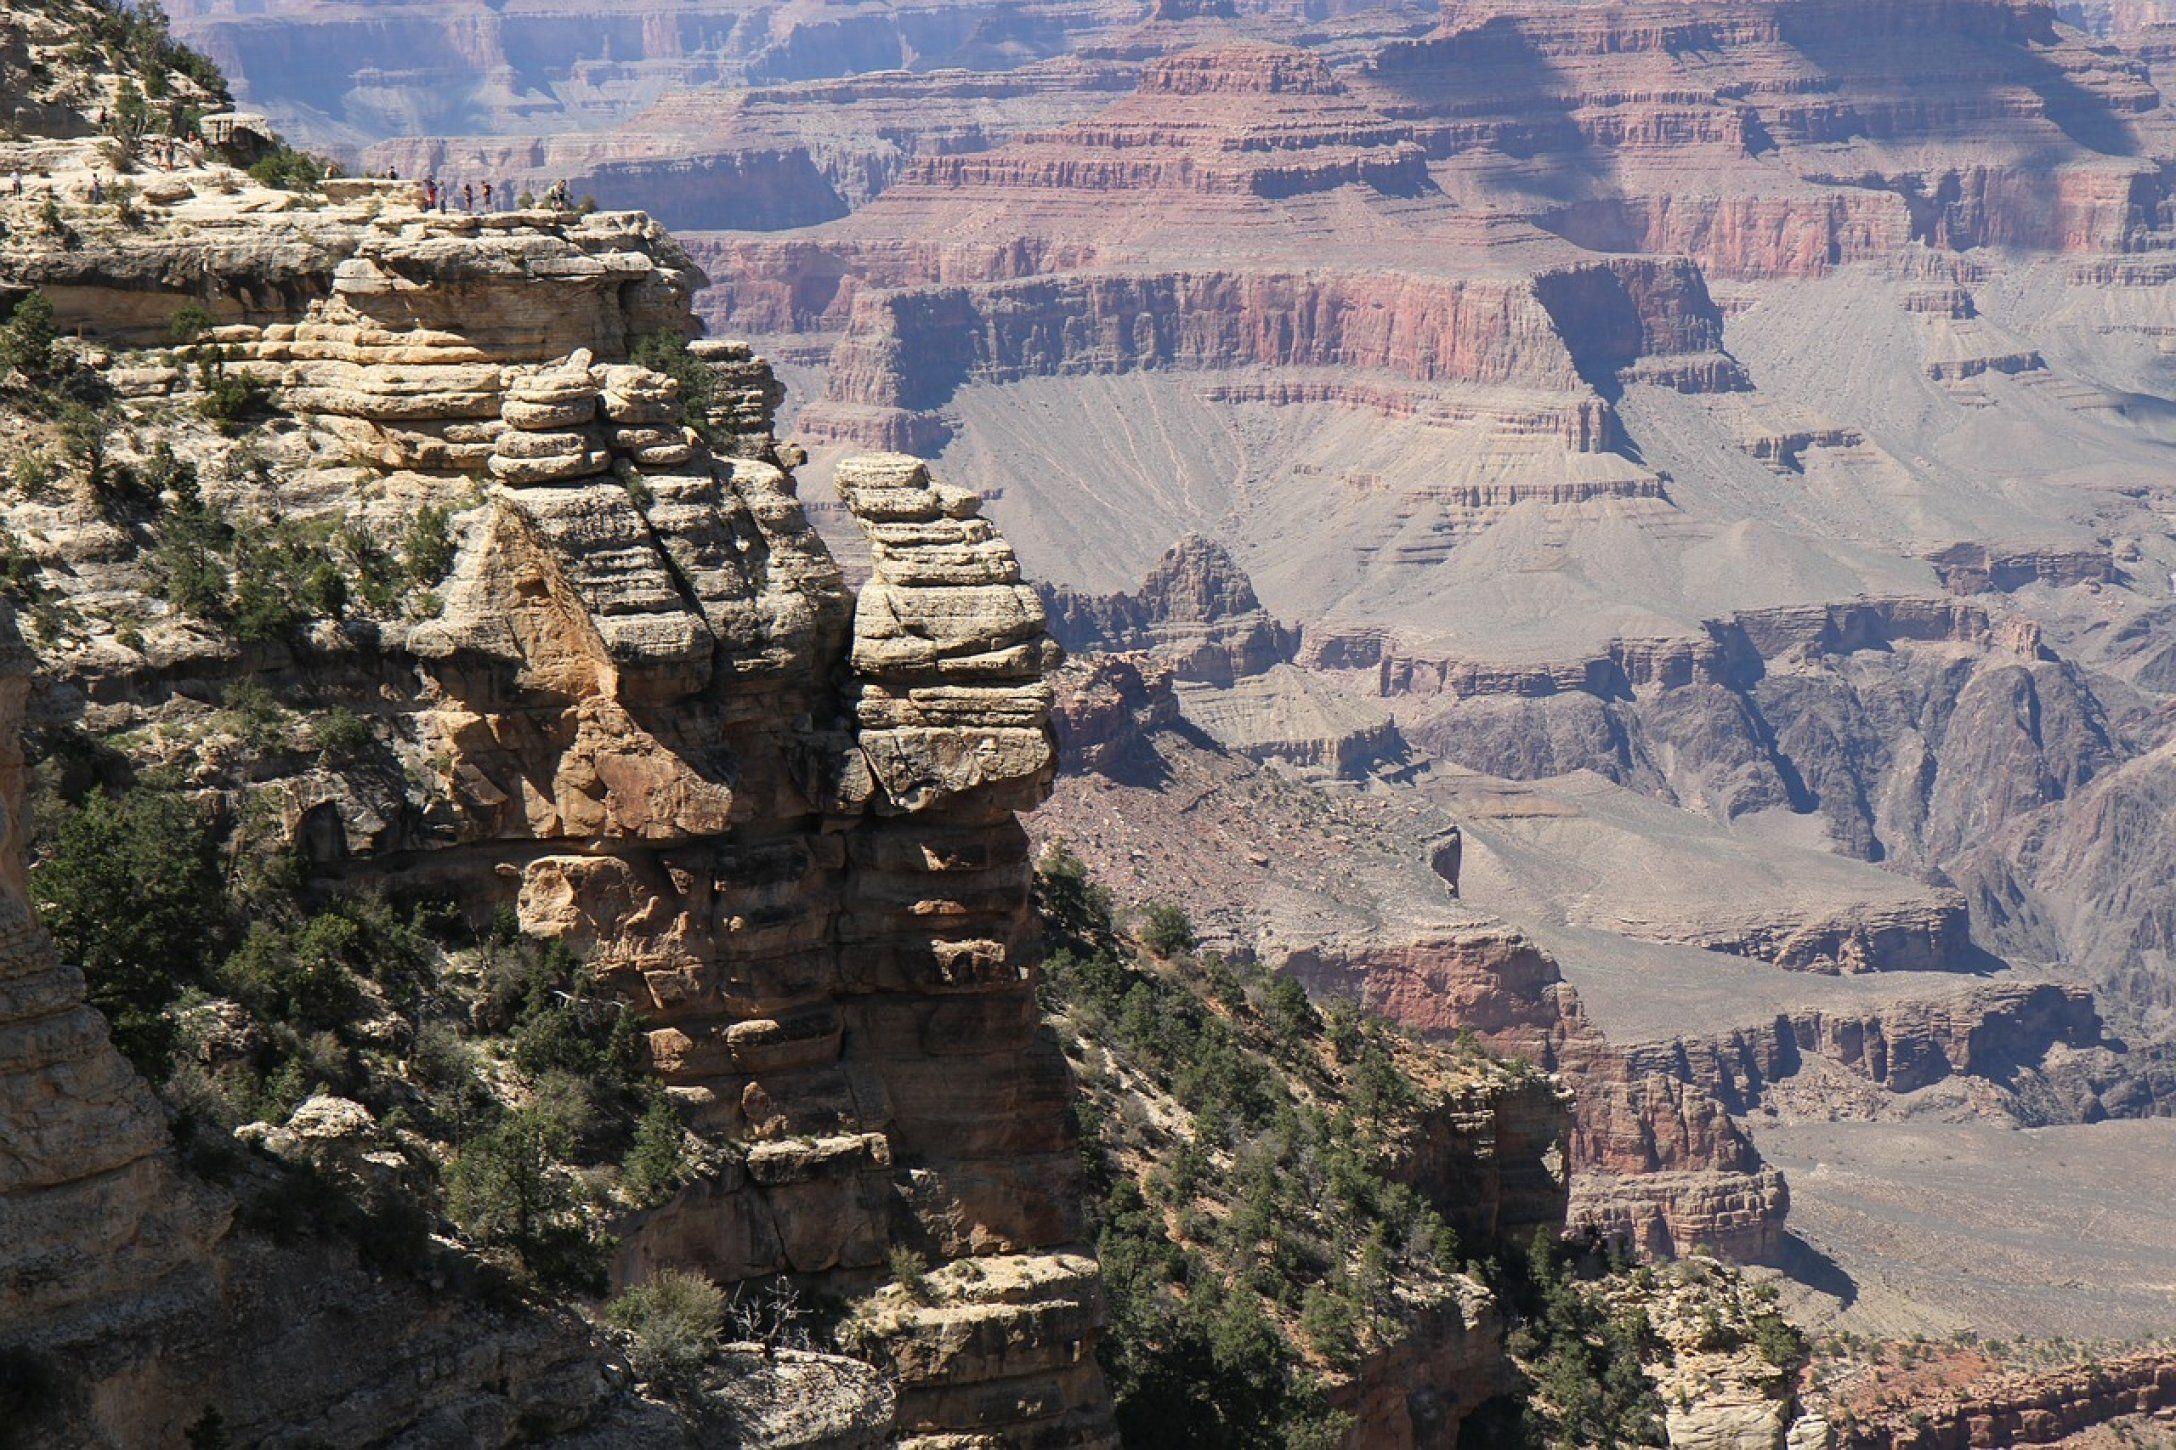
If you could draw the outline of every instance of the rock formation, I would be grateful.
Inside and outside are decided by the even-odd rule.
[[[1326,797],[1173,728],[1169,678],[1119,656],[1061,676],[1057,726],[1067,766],[1055,800],[1032,821],[1037,835],[1066,844],[1118,891],[1190,903],[1212,944],[1258,957],[1325,1000],[1347,1000],[1429,1039],[1452,1042],[1465,1037],[1559,1075],[1575,1098],[1567,1156],[1573,1225],[1594,1227],[1648,1253],[1712,1251],[1755,1262],[1776,1256],[1788,1200],[1784,1182],[1704,1085],[1628,1056],[1598,1033],[1553,959],[1523,934],[1457,901],[1434,865],[1435,821],[1411,822],[1380,796]]]
[[[2165,1354],[2128,1356],[2111,1363],[2003,1377],[1940,1396],[1917,1398],[1904,1410],[1849,1423],[1837,1434],[1836,1443],[1845,1450],[1962,1450],[1976,1445],[2057,1445],[2080,1431],[2126,1416],[2164,1415],[2176,1396],[2176,1368]]]
[[[150,598],[127,550],[85,575],[147,616],[140,636],[47,663],[35,707],[45,724],[92,714],[100,730],[188,715],[203,677],[233,684],[305,669],[364,709],[410,763],[399,790],[307,760],[261,773],[242,792],[353,882],[430,882],[588,956],[604,988],[645,1023],[645,1058],[698,1135],[737,1149],[663,1205],[624,1216],[613,1274],[622,1283],[681,1266],[726,1283],[787,1273],[846,1295],[879,1283],[893,1247],[926,1254],[941,1292],[897,1321],[878,1346],[900,1384],[896,1406],[853,1405],[812,1443],[854,1444],[885,1423],[908,1444],[997,1435],[1052,1445],[1110,1444],[1109,1409],[1094,1351],[1102,1314],[1096,1263],[1084,1252],[1065,1063],[1035,1012],[1022,812],[1040,801],[1054,771],[1043,606],[969,493],[934,483],[914,459],[873,457],[839,475],[848,507],[870,538],[875,573],[854,597],[805,518],[769,433],[777,383],[744,345],[695,344],[711,412],[689,419],[679,379],[621,362],[639,338],[692,333],[686,298],[701,280],[658,227],[639,215],[437,216],[403,183],[331,183],[322,203],[299,205],[207,166],[149,216],[126,224],[71,207],[72,247],[39,246],[11,222],[0,288],[41,290],[102,360],[138,418],[166,417],[180,447],[219,449],[209,426],[162,404],[202,402],[221,371],[266,389],[257,506],[396,530],[421,507],[450,520],[451,565],[422,609],[250,652]],[[157,1111],[22,911],[16,859],[6,1102],[9,1283],[0,1328],[42,1353],[100,1356],[64,1409],[72,1433],[110,1444],[172,1438],[210,1405],[237,1434],[316,1424],[345,1444],[457,1424],[480,1444],[610,1411],[604,1352],[565,1314],[476,1332],[457,1305],[425,1311],[390,1288],[363,1302],[388,1324],[333,1374],[296,1375],[281,1354],[313,1345],[305,1265],[253,1288],[268,1254],[177,1166]],[[211,314],[202,367],[166,367],[141,351],[192,301]],[[445,1361],[428,1396],[393,1396],[388,1387],[429,1357]],[[356,1273],[336,1264],[319,1274],[332,1303]],[[6,697],[19,709],[27,689],[19,652]],[[768,1390],[745,1382],[728,1392],[756,1409]],[[264,1139],[301,1152],[293,1123]]]
[[[2101,1025],[2089,991],[2052,984],[1969,986],[1946,997],[1909,1001],[1852,1015],[1807,1009],[1778,1018],[1771,1026],[1736,1032],[1723,1040],[1684,1040],[1630,1049],[1634,1063],[1702,1084],[1735,1113],[1759,1106],[1770,1086],[1797,1074],[1808,1061],[1829,1062],[1894,1094],[1910,1094],[1959,1074],[2006,1082],[2021,1069],[2038,1065],[2057,1047],[2091,1048],[2101,1040]]]
[[[1224,546],[1199,534],[1190,534],[1176,542],[1136,592],[1096,597],[1065,589],[1044,591],[1052,613],[1052,633],[1071,653],[1153,651],[1170,664],[1177,679],[1227,685],[1242,677],[1260,674],[1294,656],[1298,642],[1293,632],[1269,618],[1245,573]]]
[[[2070,1123],[2167,1109],[2173,550],[2165,527],[2176,160],[2165,5],[1965,0],[1390,6],[859,3],[617,7],[189,2],[185,17],[281,118],[409,174],[583,189],[702,227],[686,252],[611,215],[418,218],[400,188],[340,186],[331,205],[239,221],[229,197],[146,192],[137,229],[85,226],[73,261],[20,208],[4,254],[107,342],[159,342],[182,291],[200,290],[236,369],[307,399],[320,453],[390,470],[375,525],[486,472],[506,485],[460,519],[461,567],[442,618],[397,624],[389,648],[435,648],[444,727],[410,754],[475,765],[418,819],[312,784],[293,808],[344,818],[351,853],[444,846],[481,869],[480,841],[544,833],[564,875],[522,891],[529,910],[570,912],[620,860],[738,833],[770,777],[723,768],[662,780],[601,744],[744,680],[797,709],[799,670],[832,669],[815,733],[862,740],[852,789],[782,767],[827,841],[966,810],[946,781],[1035,770],[1034,700],[904,659],[934,636],[1010,671],[1033,614],[1006,555],[935,495],[866,534],[884,608],[926,606],[856,645],[830,584],[773,588],[770,479],[772,383],[753,355],[711,358],[740,400],[714,425],[745,571],[736,577],[692,454],[641,415],[672,399],[611,385],[629,336],[685,327],[680,294],[710,274],[696,309],[781,358],[812,481],[882,495],[842,455],[897,448],[984,494],[1064,642],[1094,651],[1059,720],[1072,773],[1049,820],[1124,894],[1183,898],[1216,940],[1447,1038],[1465,1029],[1581,1083],[1575,1213],[1646,1246],[1774,1250],[1786,1194],[1752,1140],[1824,1116]],[[595,705],[576,771],[506,764],[526,746],[452,683],[488,646],[459,621],[509,603],[477,568],[526,552],[584,560],[557,579],[595,628],[628,722]],[[670,862],[634,872],[661,925],[617,977],[658,999],[720,957],[678,925],[687,893],[736,873]],[[658,1047],[690,1111],[738,1124],[750,1078],[693,1005]],[[849,1000],[748,995],[799,1072],[861,1062]],[[560,329],[541,312],[466,355],[496,298],[547,298],[581,271],[582,318]],[[453,255],[490,259],[456,308],[412,328],[405,277],[450,286]],[[766,602],[782,593],[836,649],[784,657]],[[842,1201],[901,1171],[843,1145],[823,1160]],[[200,380],[133,358],[122,391],[192,405]],[[98,701],[134,698],[118,642],[72,667]],[[764,911],[855,863],[781,863]],[[160,620],[144,636],[163,670],[205,645]],[[81,569],[113,541],[35,545]],[[682,755],[741,736],[729,708]],[[809,517],[863,547],[850,510]],[[865,1131],[860,1103],[824,1139]]]

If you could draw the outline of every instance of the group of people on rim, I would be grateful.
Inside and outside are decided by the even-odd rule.
[[[550,210],[565,211],[574,209],[570,183],[563,179],[553,183],[541,200],[517,196],[513,185],[495,187],[491,181],[482,182],[480,191],[474,182],[463,182],[457,191],[450,182],[442,182],[434,175],[424,179],[425,210],[445,213],[457,209],[467,214],[488,213],[534,204]],[[399,181],[398,169],[389,167],[385,173],[386,180]]]

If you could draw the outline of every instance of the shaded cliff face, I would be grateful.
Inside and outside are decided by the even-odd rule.
[[[206,481],[196,506],[344,537],[399,539],[422,516],[444,529],[430,595],[387,606],[357,595],[253,638],[219,602],[176,605],[149,543],[103,535],[96,494],[36,501],[10,520],[73,572],[37,589],[41,601],[95,589],[97,619],[47,610],[35,710],[42,728],[124,738],[125,769],[166,768],[228,819],[259,820],[345,886],[452,893],[475,922],[497,913],[588,958],[602,989],[643,1024],[642,1057],[713,1164],[663,1203],[618,1214],[616,1283],[686,1267],[727,1284],[785,1274],[844,1298],[877,1284],[895,1247],[960,1269],[871,1343],[903,1386],[897,1401],[855,1408],[821,1444],[1001,1433],[1049,1444],[1109,1444],[1109,1408],[1095,1354],[1102,1314],[1096,1263],[1084,1250],[1066,1065],[1034,1009],[1022,812],[1041,800],[1053,771],[1043,607],[970,493],[935,483],[914,459],[873,457],[839,479],[870,544],[874,574],[854,596],[808,525],[768,428],[777,387],[744,346],[694,343],[677,378],[620,362],[637,341],[692,333],[687,260],[642,216],[429,217],[413,187],[349,182],[302,202],[203,168],[129,222],[79,204],[88,155],[53,188],[74,245],[49,247],[11,224],[0,273],[12,295],[43,290],[132,436],[111,455],[115,467],[160,443]],[[173,1436],[210,1404],[238,1430],[322,1423],[344,1443],[397,1435],[429,1415],[466,1416],[483,1442],[616,1413],[589,1328],[565,1314],[464,1331],[462,1308],[419,1313],[392,1289],[370,1301],[384,1348],[317,1375],[280,1357],[315,1345],[287,1296],[244,1292],[265,1253],[175,1164],[158,1111],[21,912],[19,859],[6,873],[14,902],[8,1126],[6,1334],[58,1355],[94,1342],[101,1366],[73,1425],[117,1444]],[[182,742],[210,696],[297,699],[305,679],[312,699],[340,698],[397,767],[279,752],[240,774]],[[192,300],[210,313],[217,364],[191,368],[143,349]],[[383,1387],[464,1332],[474,1339],[429,1402],[389,1404]],[[204,399],[245,377],[262,389],[230,437],[214,426]],[[355,1271],[302,1264],[278,1275],[342,1303]],[[20,654],[5,697],[18,712],[27,689]],[[685,417],[695,381],[709,410]]]

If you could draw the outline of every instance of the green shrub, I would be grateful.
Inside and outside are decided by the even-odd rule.
[[[117,62],[141,76],[148,91],[155,84],[168,89],[167,78],[174,74],[185,76],[223,102],[229,95],[227,82],[216,64],[207,56],[174,40],[165,8],[155,0],[136,0],[133,4],[119,0],[95,0],[87,21],[92,36],[114,56]]]
[[[345,963],[355,947],[356,927],[339,917],[319,917],[292,934],[261,921],[252,924],[240,949],[222,966],[219,975],[220,986],[262,1018],[311,1029],[337,1027],[353,1013],[361,995]]]
[[[893,1244],[888,1255],[888,1266],[891,1282],[899,1287],[913,1302],[926,1304],[930,1301],[931,1293],[927,1277],[928,1263],[922,1254],[903,1244]]]
[[[315,192],[332,169],[327,162],[309,153],[298,150],[282,142],[272,153],[253,163],[248,169],[249,175],[262,186],[296,192]]]
[[[254,679],[246,678],[229,683],[222,692],[222,714],[226,721],[255,753],[266,754],[285,748],[291,716],[269,689]]]
[[[1385,1117],[1368,1121],[1338,1102],[1345,1082],[1319,1049],[1329,1029],[1295,983],[1271,984],[1214,960],[1147,969],[1147,936],[1138,952],[1112,928],[1109,898],[1072,854],[1057,848],[1038,862],[1034,896],[1045,939],[1053,945],[1041,990],[1083,1040],[1079,1061],[1110,1070],[1082,1074],[1087,1098],[1073,1112],[1110,1309],[1110,1327],[1099,1347],[1125,1443],[1328,1448],[1350,1430],[1350,1419],[1333,1412],[1294,1344],[1295,1335],[1337,1365],[1361,1354],[1374,1315],[1394,1321],[1404,1311],[1393,1282],[1436,1282],[1459,1269],[1455,1234],[1417,1193],[1382,1177],[1385,1144],[1408,1131],[1413,1100],[1385,1092]],[[1154,1084],[1191,1117],[1191,1134],[1150,1129],[1139,1085]],[[1166,910],[1159,947],[1177,957],[1193,934],[1182,914]],[[1348,1022],[1353,1058],[1369,1046],[1389,1060],[1376,1024]],[[1152,1201],[1134,1176],[1138,1153],[1149,1155]]]
[[[687,1163],[683,1145],[684,1129],[670,1102],[661,1095],[653,1100],[636,1127],[633,1145],[622,1164],[622,1183],[638,1204],[653,1208],[670,1198],[687,1176]]]
[[[177,347],[186,347],[195,343],[201,335],[213,325],[212,315],[202,304],[192,301],[179,309],[169,321],[169,336]]]
[[[1308,1290],[1303,1301],[1299,1327],[1309,1343],[1329,1364],[1348,1369],[1360,1359],[1360,1315],[1350,1299],[1328,1288],[1317,1286]]]
[[[370,748],[376,739],[371,724],[363,716],[344,706],[334,706],[319,714],[312,723],[311,731],[315,742],[326,757],[338,761],[352,760]]]
[[[1320,1034],[1324,1023],[1309,999],[1303,986],[1294,978],[1281,976],[1273,979],[1264,991],[1263,1010],[1264,1019],[1280,1049],[1287,1052],[1294,1051],[1309,1038]]]
[[[202,500],[193,469],[176,477],[173,487],[177,499],[162,514],[153,568],[167,602],[184,615],[209,622],[223,619],[228,611],[227,598],[231,583],[228,560],[232,547],[232,529]]]
[[[9,466],[9,482],[16,492],[25,497],[37,497],[52,483],[53,474],[49,460],[38,454],[26,452],[16,456]]]
[[[427,505],[418,511],[405,532],[402,548],[402,564],[413,587],[428,587],[442,580],[452,567],[456,554],[450,528],[452,509],[443,506]]]
[[[712,369],[690,351],[687,339],[676,333],[664,332],[647,335],[637,340],[630,358],[635,364],[676,379],[680,386],[680,422],[707,431],[707,414],[716,402],[717,383]]]
[[[727,1300],[722,1290],[705,1277],[675,1269],[667,1269],[628,1290],[605,1307],[605,1321],[628,1334],[632,1341],[630,1359],[636,1371],[646,1379],[675,1389],[690,1389],[699,1381],[704,1366],[718,1351]]]
[[[43,601],[49,592],[44,580],[43,569],[36,557],[27,550],[13,533],[0,526],[0,591],[21,604],[35,605]]]
[[[530,1108],[509,1113],[494,1129],[475,1138],[456,1155],[446,1174],[447,1211],[457,1225],[479,1242],[510,1247],[533,1268],[548,1243],[548,1234],[570,1202],[568,1187],[554,1168],[568,1157],[574,1145],[561,1124]]]
[[[1191,951],[1198,944],[1195,930],[1188,914],[1179,906],[1161,903],[1150,903],[1146,908],[1142,937],[1143,944],[1155,955],[1166,958]]]
[[[8,322],[0,328],[0,371],[18,372],[34,386],[42,386],[53,378],[57,370],[56,347],[58,336],[55,309],[42,291],[33,291],[17,303]]]
[[[191,354],[201,398],[198,411],[225,436],[234,437],[246,432],[270,410],[273,394],[268,386],[249,374],[230,370],[228,350],[217,346],[198,346]]]
[[[107,409],[96,409],[72,402],[62,405],[59,420],[60,447],[63,455],[81,475],[86,485],[94,495],[106,495],[114,479],[108,467],[108,455],[115,424],[114,415]]]
[[[1035,868],[1034,895],[1037,912],[1049,934],[1066,949],[1087,957],[1116,936],[1110,891],[1092,880],[1084,862],[1061,843],[1052,844]]]
[[[472,1011],[472,1021],[487,1030],[507,1029],[512,1037],[511,1056],[516,1066],[532,1080],[564,1072],[589,1084],[595,1092],[622,1103],[632,1100],[639,1087],[640,1040],[635,1015],[617,1002],[596,993],[590,971],[560,943],[524,940],[511,954],[497,958],[487,970],[484,994]]]
[[[232,614],[236,634],[245,641],[262,642],[286,640],[314,619],[341,617],[348,600],[346,577],[325,550],[327,528],[284,519],[247,520],[234,530],[232,555],[235,587]]]
[[[91,1002],[112,1021],[117,1045],[154,1082],[163,1078],[175,1031],[162,1014],[184,986],[201,980],[226,931],[225,906],[217,848],[210,828],[195,804],[172,790],[141,787],[114,796],[95,788],[79,807],[64,808],[31,875],[32,894],[63,956],[84,969]]]
[[[1524,1261],[1510,1266],[1501,1288],[1524,1321],[1511,1337],[1512,1351],[1527,1363],[1534,1391],[1527,1399],[1525,1433],[1531,1444],[1658,1446],[1666,1444],[1662,1403],[1641,1365],[1659,1346],[1646,1314],[1633,1307],[1611,1316],[1595,1298],[1581,1292],[1577,1260],[1545,1229],[1537,1228]]]
[[[1778,1369],[1791,1370],[1804,1362],[1808,1352],[1808,1343],[1804,1334],[1776,1312],[1763,1312],[1752,1318],[1752,1340],[1762,1356]]]

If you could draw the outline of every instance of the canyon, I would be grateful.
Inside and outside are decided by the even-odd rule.
[[[161,203],[188,236],[99,231],[87,248],[11,247],[7,286],[39,289],[101,347],[158,347],[185,298],[201,294],[231,367],[275,387],[311,442],[294,498],[349,510],[354,466],[381,524],[492,477],[501,502],[464,512],[443,611],[370,645],[429,683],[400,728],[444,792],[418,828],[387,798],[312,779],[282,809],[341,861],[378,855],[513,905],[530,932],[580,944],[653,1021],[646,1050],[694,1131],[795,1143],[622,1237],[630,1276],[735,1242],[728,1277],[807,1269],[863,1286],[895,1236],[1002,1281],[901,1315],[921,1362],[966,1319],[1017,1319],[1038,1350],[903,1384],[898,1423],[953,1435],[995,1401],[947,1379],[1002,1384],[1068,1434],[1096,1436],[1095,1298],[1064,1129],[1064,1061],[1036,1025],[1024,896],[1032,858],[1062,846],[1125,902],[1183,906],[1208,949],[1450,1048],[1464,1041],[1563,1081],[1567,1217],[1650,1258],[1706,1253],[1781,1270],[1794,1316],[1835,1332],[2076,1335],[2095,1301],[2118,1333],[2145,1334],[2172,1308],[2151,1205],[2176,1096],[2169,811],[2176,774],[2171,431],[2176,139],[2165,15],[2014,0],[1708,0],[1692,5],[917,3],[425,5],[181,0],[176,29],[225,64],[246,103],[358,170],[593,196],[596,215],[419,213],[411,182],[331,182],[326,206],[243,213],[230,195]],[[2049,1381],[1854,1443],[1959,1443],[2158,1408],[2152,1364],[2121,1392]],[[97,636],[60,669],[109,731],[139,726],[209,669],[201,639],[157,625],[146,666]],[[701,323],[720,401],[714,458],[660,429],[670,389],[627,366],[636,339]],[[185,367],[113,374],[146,407],[196,397]],[[1918,1211],[1929,1192],[2002,1248],[1976,1273],[1968,1234]],[[775,1236],[821,1196],[824,1243]],[[94,581],[105,561],[80,542],[53,555]],[[2087,1247],[2017,1225],[2083,1223]]]
[[[108,193],[87,114],[119,77],[55,64],[96,11],[57,0],[0,37],[43,89],[36,139],[6,143],[39,174],[34,194],[0,198],[0,295],[6,296],[9,602],[0,613],[0,915],[0,1379],[10,1430],[62,1445],[199,1442],[876,1445],[1115,1444],[1105,1315],[1072,1065],[1044,1013],[1027,815],[1057,777],[1048,611],[979,499],[895,452],[836,461],[829,478],[862,535],[853,588],[807,517],[769,363],[743,342],[700,337],[689,304],[703,274],[647,215],[531,208],[483,218],[431,212],[416,183],[364,177],[286,191],[212,157]],[[1401,1043],[1424,1083],[1384,1180],[1478,1255],[1563,1226],[1568,1099],[1553,1078]],[[115,996],[114,962],[61,957],[82,926],[54,884],[80,825],[160,800],[217,836],[218,886],[262,913],[223,968],[160,963],[149,984],[168,1048]],[[1478,1405],[1516,1389],[1503,1312],[1469,1261],[1382,1324],[1329,1394],[1351,1444],[1443,1443]],[[463,1206],[496,1143],[576,1101],[569,1138],[597,1136],[612,1099],[544,1061],[631,1081],[678,1166],[660,1191],[637,1188],[633,1167],[547,1161],[512,1181],[549,1232],[496,1227]],[[773,1336],[712,1347],[693,1382],[670,1382],[610,1307],[687,1272],[732,1291],[733,1328]],[[391,931],[407,964],[358,960],[315,979],[331,1014],[236,966],[282,950],[280,917],[330,903],[300,930]],[[567,1233],[593,1234],[568,1286],[547,1272]],[[446,1074],[480,1067],[437,1138]],[[296,1089],[254,1075],[269,1053]]]

